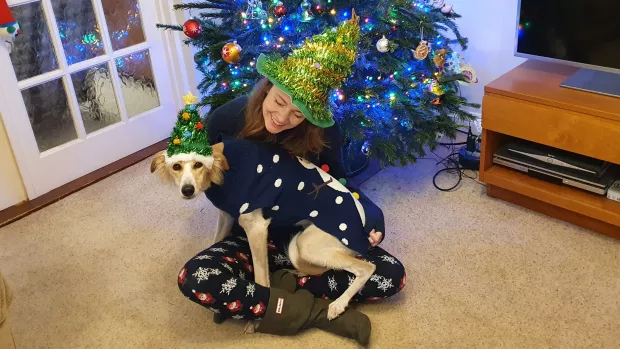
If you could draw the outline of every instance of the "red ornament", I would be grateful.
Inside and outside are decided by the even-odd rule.
[[[328,173],[330,169],[328,165],[326,164],[325,164],[321,166],[321,168],[324,172]]]
[[[436,98],[432,101],[431,102],[432,105],[440,105],[441,103],[440,98],[438,97]]]
[[[285,15],[287,11],[285,5],[281,2],[280,1],[274,9],[274,13],[277,17],[281,17]]]
[[[194,39],[198,37],[201,33],[202,32],[202,28],[200,22],[194,19],[190,19],[185,22],[183,26],[183,30],[184,34],[190,38]]]
[[[196,129],[199,130],[203,129],[204,125],[200,122],[198,122],[195,126]]]

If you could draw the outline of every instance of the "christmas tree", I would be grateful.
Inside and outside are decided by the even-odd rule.
[[[460,86],[476,82],[475,71],[462,61],[457,51],[467,49],[467,39],[461,35],[455,22],[460,16],[443,0],[266,0],[198,0],[174,6],[175,10],[189,10],[194,17],[181,26],[161,24],[160,28],[182,31],[188,36],[186,43],[199,49],[195,59],[197,69],[205,75],[198,87],[203,97],[199,105],[214,109],[239,96],[250,93],[254,85],[262,76],[256,69],[257,59],[261,54],[287,56],[292,51],[301,47],[306,39],[351,18],[354,10],[358,17],[361,30],[358,45],[358,55],[352,73],[340,89],[333,91],[329,98],[335,119],[343,130],[343,140],[349,155],[362,152],[381,161],[382,165],[407,164],[425,155],[425,147],[436,148],[439,133],[454,138],[461,123],[475,119],[465,108],[480,108],[477,104],[468,103],[460,94]]]

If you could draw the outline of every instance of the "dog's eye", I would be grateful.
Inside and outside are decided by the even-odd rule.
[[[194,168],[196,169],[200,169],[199,168],[203,167],[203,164],[201,162],[197,162],[194,164]]]
[[[180,171],[182,168],[183,167],[179,164],[174,164],[173,167],[172,167],[174,171]]]

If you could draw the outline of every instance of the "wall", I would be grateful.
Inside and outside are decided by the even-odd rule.
[[[479,81],[478,83],[462,89],[463,96],[472,102],[481,103],[484,92],[484,86],[515,67],[526,60],[515,57],[513,53],[514,49],[515,30],[517,15],[518,0],[447,0],[454,4],[454,11],[464,16],[456,22],[462,34],[469,39],[469,47],[462,54],[467,61],[472,64],[477,73]]]
[[[19,203],[27,199],[26,193],[22,183],[22,180],[16,163],[13,154],[4,126],[1,115],[0,116],[0,210],[1,210]]]

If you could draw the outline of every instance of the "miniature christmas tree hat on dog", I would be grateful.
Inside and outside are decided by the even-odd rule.
[[[257,61],[257,69],[259,73],[266,77],[276,86],[291,97],[293,104],[298,107],[308,121],[317,126],[324,128],[332,126],[334,122],[328,99],[332,91],[341,86],[342,82],[352,73],[352,67],[355,62],[357,53],[357,46],[360,34],[359,17],[352,10],[352,17],[335,28],[326,31],[309,39],[299,48],[293,51],[288,57],[284,58],[277,55],[260,55]]]
[[[180,161],[197,161],[202,162],[206,167],[211,167],[214,161],[212,156],[213,152],[209,142],[209,138],[204,124],[197,110],[196,103],[198,99],[190,93],[183,97],[185,106],[179,113],[177,121],[172,133],[166,154],[166,163],[174,163]]]
[[[15,39],[14,38],[21,33],[20,25],[15,19],[11,12],[11,11],[6,0],[0,0],[0,39],[5,40]]]

